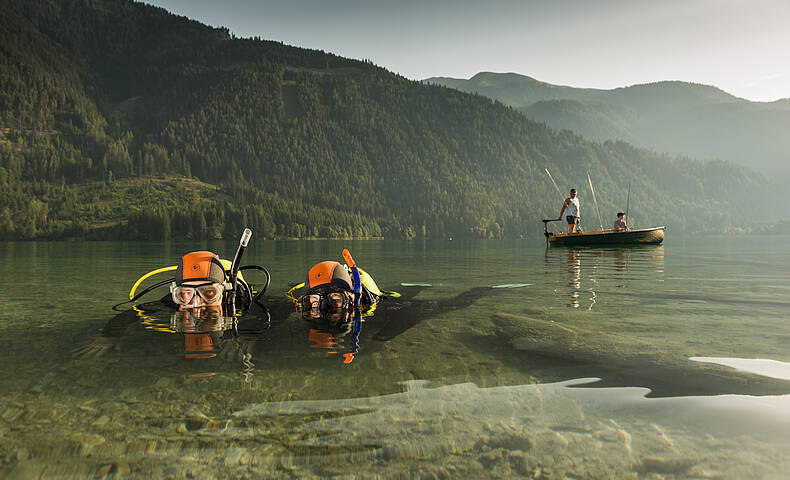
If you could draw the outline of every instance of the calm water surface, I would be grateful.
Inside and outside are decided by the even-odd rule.
[[[229,477],[252,478],[785,478],[790,468],[790,287],[788,237],[713,237],[683,241],[671,237],[664,246],[620,249],[552,249],[522,241],[441,242],[319,241],[252,241],[242,263],[264,265],[274,277],[265,298],[271,305],[280,301],[289,284],[302,281],[308,267],[325,259],[339,260],[345,246],[385,290],[405,290],[426,284],[415,299],[402,305],[386,303],[364,322],[354,362],[346,364],[341,354],[354,343],[348,335],[321,342],[296,314],[273,319],[274,326],[257,335],[213,337],[216,356],[194,359],[194,337],[171,328],[170,315],[142,318],[120,329],[120,336],[101,357],[81,358],[73,353],[95,343],[114,313],[109,307],[125,298],[133,282],[149,270],[174,264],[184,251],[209,248],[231,258],[236,242],[102,243],[0,243],[0,331],[3,335],[0,420],[0,478],[210,478]],[[468,306],[461,300],[470,288],[493,286]]]

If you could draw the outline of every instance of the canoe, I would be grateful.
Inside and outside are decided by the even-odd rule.
[[[658,227],[620,231],[613,230],[600,230],[573,234],[562,233],[556,234],[552,232],[545,231],[548,245],[555,246],[583,246],[616,245],[659,244],[663,242],[664,236],[665,226]]]

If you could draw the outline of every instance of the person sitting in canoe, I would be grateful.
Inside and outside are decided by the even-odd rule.
[[[580,217],[580,202],[576,195],[576,189],[572,188],[569,195],[565,200],[559,215],[560,219],[567,210],[566,220],[568,224],[568,233],[575,233]]]
[[[618,212],[617,214],[617,218],[614,223],[613,227],[615,231],[623,231],[627,230],[627,226],[625,222],[625,213],[623,212]]]

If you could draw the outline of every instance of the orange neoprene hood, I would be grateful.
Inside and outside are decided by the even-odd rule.
[[[313,266],[308,272],[305,284],[305,288],[309,290],[324,285],[335,285],[347,291],[352,291],[352,281],[350,276],[345,267],[335,261],[324,261]]]
[[[181,259],[177,267],[175,274],[175,279],[177,286],[189,281],[217,282],[222,283],[225,279],[225,272],[218,256],[212,252],[204,251],[198,251],[185,254]]]

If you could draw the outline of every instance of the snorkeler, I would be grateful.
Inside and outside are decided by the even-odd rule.
[[[337,353],[340,338],[352,333],[351,345],[343,355],[345,363],[350,363],[359,349],[359,336],[361,332],[363,317],[371,314],[380,300],[388,296],[400,296],[395,292],[382,292],[368,273],[358,268],[347,249],[342,252],[347,264],[343,265],[335,261],[326,261],[318,263],[308,270],[306,281],[291,288],[286,294],[300,313],[310,324],[308,337],[315,347],[328,349],[332,353]],[[296,297],[294,292],[302,288],[300,297]]]
[[[150,329],[171,333],[183,333],[185,358],[212,358],[218,355],[228,358],[234,357],[244,359],[248,366],[251,362],[251,347],[260,336],[272,326],[272,315],[260,300],[270,280],[268,272],[262,267],[254,266],[238,267],[244,244],[244,236],[233,262],[221,259],[215,253],[207,251],[190,252],[182,256],[177,266],[162,268],[149,273],[136,282],[130,293],[130,302],[155,289],[169,284],[169,293],[158,300],[136,305],[109,320],[98,337],[89,345],[76,349],[73,353],[77,358],[99,357],[113,350],[120,350],[120,342],[128,327],[140,322]],[[163,271],[175,271],[174,277],[158,283],[135,295],[136,289],[144,278]],[[259,269],[266,273],[266,283],[256,292],[254,286],[247,283],[239,270]],[[281,311],[274,318],[286,318]]]
[[[427,285],[402,286],[398,292],[380,290],[371,276],[355,265],[348,251],[343,251],[347,266],[331,260],[316,264],[308,271],[306,281],[291,288],[286,294],[309,325],[308,337],[313,347],[327,349],[331,354],[343,351],[344,363],[350,363],[360,348],[360,336],[363,325],[372,324],[368,329],[376,328],[371,339],[378,344],[373,351],[427,319],[445,312],[467,307],[479,299],[494,292],[493,287],[474,287],[448,300],[416,300],[415,298]],[[351,345],[343,345],[343,339],[349,335]],[[525,284],[513,284],[509,287],[522,286]]]

